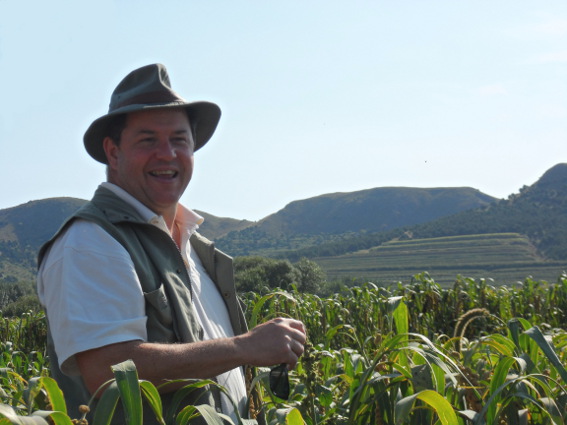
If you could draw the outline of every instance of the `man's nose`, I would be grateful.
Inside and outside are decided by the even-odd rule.
[[[162,139],[158,144],[156,148],[156,154],[159,158],[166,159],[172,159],[176,157],[177,155],[174,147],[171,142],[167,139]]]

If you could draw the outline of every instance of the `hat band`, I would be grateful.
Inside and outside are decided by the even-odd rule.
[[[125,101],[112,106],[109,111],[109,113],[115,110],[126,106],[140,104],[154,104],[176,102],[181,103],[185,103],[185,100],[170,92],[166,92],[162,91],[147,92],[139,95],[126,98]]]

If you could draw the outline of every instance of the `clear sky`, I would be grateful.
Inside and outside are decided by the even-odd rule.
[[[427,187],[472,187],[501,199],[536,181],[550,166],[567,161],[567,1],[563,0],[342,0],[276,1],[206,0],[102,0],[90,1],[0,0],[0,210],[38,199],[66,196],[88,199],[105,176],[104,167],[88,157],[82,146],[83,133],[93,120],[106,113],[111,92],[128,71],[157,61],[167,65],[174,89],[189,100],[207,100],[219,103],[224,113],[214,138],[196,154],[194,178],[181,201],[188,206],[219,216],[257,220],[277,211],[292,201],[334,192],[347,192],[386,186]]]

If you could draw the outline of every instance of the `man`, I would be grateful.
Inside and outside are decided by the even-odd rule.
[[[195,152],[211,139],[220,118],[219,106],[208,102],[187,102],[172,90],[164,65],[154,64],[137,69],[126,76],[113,92],[108,113],[91,124],[84,136],[85,149],[93,158],[107,166],[107,182],[102,183],[89,203],[72,216],[42,249],[39,256],[38,293],[45,307],[49,325],[48,348],[54,374],[65,394],[71,413],[81,404],[86,404],[91,394],[112,377],[111,366],[128,359],[134,360],[140,378],[158,385],[168,380],[181,378],[214,379],[228,390],[231,400],[212,387],[192,394],[187,403],[207,403],[235,419],[237,413],[246,418],[246,391],[243,372],[244,365],[265,366],[284,363],[292,369],[303,352],[306,334],[302,323],[291,319],[277,318],[248,331],[235,293],[231,260],[195,231],[203,218],[178,203],[192,177]],[[167,405],[175,388],[166,385],[163,401]],[[151,423],[151,414],[145,412],[144,421]]]

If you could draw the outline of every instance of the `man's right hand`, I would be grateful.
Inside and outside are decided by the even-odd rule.
[[[269,366],[277,364],[286,363],[289,369],[293,369],[296,365],[299,357],[303,354],[307,336],[303,323],[297,320],[286,318],[276,318],[257,326],[245,334],[236,337],[237,346],[242,350],[243,356],[247,364],[254,366]]]

